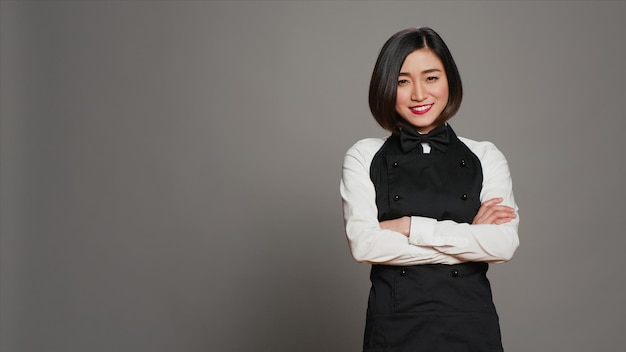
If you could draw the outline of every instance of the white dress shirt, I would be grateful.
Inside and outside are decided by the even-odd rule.
[[[369,138],[358,141],[345,154],[340,185],[346,233],[352,255],[357,262],[392,265],[441,264],[455,264],[465,262],[505,262],[511,259],[519,244],[518,231],[519,217],[518,208],[514,200],[511,177],[507,162],[503,154],[490,142],[480,142],[458,137],[480,159],[483,175],[483,182],[480,197],[481,203],[498,196],[504,199],[501,204],[513,207],[517,216],[511,221],[502,225],[457,223],[449,220],[439,221],[428,217],[412,216],[409,237],[394,231],[383,229],[379,225],[375,189],[370,177],[370,166],[373,158],[386,140],[382,138]],[[429,148],[425,148],[423,152],[428,152]]]

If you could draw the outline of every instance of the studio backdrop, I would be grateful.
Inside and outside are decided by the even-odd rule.
[[[339,183],[344,152],[360,138],[387,136],[370,115],[367,100],[369,80],[379,50],[390,35],[407,27],[430,26],[440,33],[449,46],[461,73],[466,93],[460,111],[450,122],[459,136],[494,142],[509,160],[520,217],[520,246],[512,262],[492,265],[489,272],[507,351],[615,351],[623,347],[624,298],[623,267],[626,161],[624,154],[626,58],[626,1],[20,1],[2,0],[0,15],[0,232],[0,348],[2,352],[215,351],[347,352],[361,350],[368,290],[368,265],[353,262],[343,229]]]

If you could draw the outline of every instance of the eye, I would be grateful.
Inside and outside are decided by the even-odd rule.
[[[409,80],[405,79],[399,79],[398,82],[398,86],[403,86],[409,84]]]
[[[430,76],[426,78],[426,82],[435,82],[439,80],[439,77],[437,76]]]

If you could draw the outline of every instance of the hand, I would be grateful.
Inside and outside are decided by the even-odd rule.
[[[503,198],[492,198],[483,203],[482,204],[477,214],[473,220],[472,224],[501,224],[509,222],[516,217],[515,210],[511,207],[503,205],[499,205],[503,200]]]
[[[408,238],[410,234],[410,227],[411,221],[410,217],[406,216],[399,218],[390,220],[386,220],[379,223],[381,228],[394,231],[402,234]]]

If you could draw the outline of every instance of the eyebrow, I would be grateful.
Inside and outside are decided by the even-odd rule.
[[[426,74],[436,72],[442,72],[442,70],[434,68],[430,69],[428,69],[421,72],[422,74]],[[399,76],[410,76],[410,74],[406,72],[401,72],[400,71]]]

